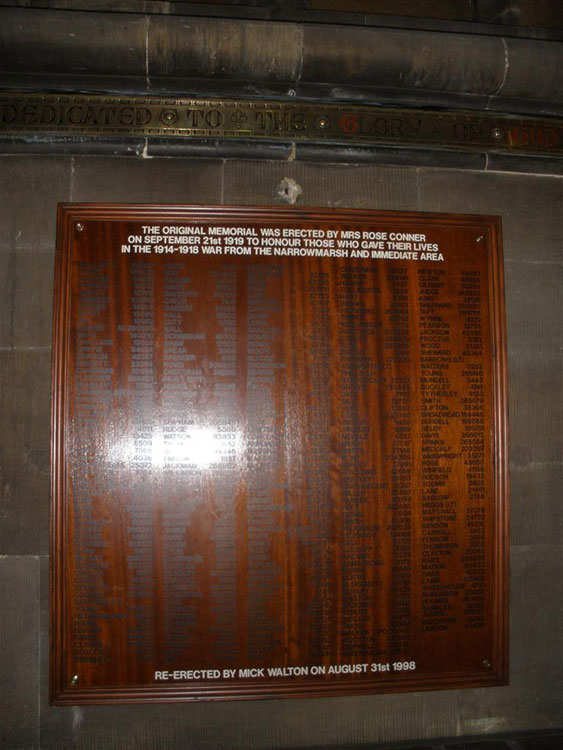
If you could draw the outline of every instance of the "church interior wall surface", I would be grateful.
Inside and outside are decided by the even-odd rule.
[[[290,139],[246,143],[134,136],[123,138],[30,132],[0,134],[0,749],[5,750],[265,750],[361,747],[392,743],[425,744],[445,738],[488,738],[515,733],[560,731],[563,724],[563,522],[561,504],[563,480],[563,354],[561,331],[563,300],[563,180],[560,151],[541,155],[423,144],[391,147],[292,143]],[[507,327],[510,481],[510,681],[508,686],[339,697],[130,705],[50,707],[49,702],[49,546],[52,314],[57,203],[72,202],[286,206],[280,186],[292,186],[299,206],[498,215],[502,220]],[[78,0],[0,0],[0,91],[3,95],[48,94],[260,99],[392,107],[545,118],[560,128],[563,100],[560,0],[360,1],[346,4],[335,2],[186,2]]]
[[[563,282],[562,215],[563,180],[559,177],[436,168],[224,159],[6,155],[0,157],[2,222],[0,226],[0,384],[1,476],[0,589],[1,598],[0,665],[2,681],[0,745],[5,748],[289,748],[418,740],[554,728],[561,724],[561,610],[563,573],[561,555],[562,414],[563,370],[560,330]],[[56,202],[145,202],[232,205],[279,205],[275,187],[284,178],[293,178],[301,188],[300,205],[307,206],[499,214],[503,219],[508,349],[511,498],[510,684],[504,687],[335,698],[99,707],[50,707],[48,703],[49,489],[51,323]]]

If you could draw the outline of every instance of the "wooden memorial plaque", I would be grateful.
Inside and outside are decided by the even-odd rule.
[[[507,681],[507,447],[505,345],[500,218],[479,216],[301,209],[110,205],[66,205],[59,208],[54,333],[52,473],[52,700],[61,704],[328,695],[498,685]]]

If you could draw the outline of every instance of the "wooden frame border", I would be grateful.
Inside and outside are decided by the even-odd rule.
[[[509,585],[508,452],[506,337],[501,219],[497,216],[362,210],[349,209],[336,212],[330,209],[159,205],[153,204],[59,204],[58,213],[53,331],[51,466],[51,501],[50,636],[51,702],[58,705],[103,704],[114,702],[169,702],[191,700],[255,699],[278,697],[305,697],[338,696],[383,692],[394,692],[482,687],[508,684],[508,599]],[[348,681],[345,685],[329,684],[317,689],[294,682],[269,682],[267,688],[254,684],[247,687],[205,684],[194,687],[180,684],[121,688],[69,688],[63,672],[65,623],[64,588],[68,540],[66,522],[67,514],[65,480],[62,469],[65,465],[64,418],[66,403],[65,374],[68,358],[67,332],[70,308],[70,263],[73,229],[81,220],[97,219],[111,221],[128,220],[220,219],[235,220],[270,219],[284,224],[298,220],[330,220],[343,224],[372,219],[376,214],[379,219],[400,219],[402,224],[427,219],[437,225],[472,229],[483,234],[483,239],[489,246],[489,288],[490,326],[493,355],[490,365],[493,396],[492,413],[493,484],[495,489],[494,610],[492,662],[488,673],[449,674],[436,679],[429,685],[421,685],[418,676],[386,681],[380,689],[363,681]]]

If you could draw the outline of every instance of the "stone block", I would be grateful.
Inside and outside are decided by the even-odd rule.
[[[33,556],[0,557],[0,655],[0,746],[5,750],[34,750],[39,748],[39,595],[40,587],[38,558]]]
[[[507,261],[542,261],[561,262],[561,248],[563,243],[561,211],[561,180],[555,178],[516,174],[419,169],[418,175],[419,199],[419,209],[428,211],[501,215],[503,219],[503,234],[504,256]]]
[[[287,178],[294,180],[302,189],[297,206],[326,207],[336,210],[347,208],[412,210],[416,209],[417,196],[416,183],[416,170],[398,167],[376,167],[352,165],[337,165],[297,162],[250,161],[246,162],[226,162],[224,177],[224,203],[228,205],[267,205],[282,206],[287,204],[281,200],[277,189],[278,183]]]
[[[221,202],[222,165],[219,161],[192,159],[168,159],[164,158],[144,159],[131,159],[127,157],[110,158],[106,157],[76,157],[74,163],[74,173],[72,189],[72,202],[156,203],[203,204]]]
[[[0,347],[3,348],[11,347],[13,339],[13,310],[15,289],[16,265],[16,254],[13,252],[5,252],[0,254]]]
[[[145,84],[146,65],[145,60],[146,19],[142,16],[131,14],[83,13],[61,10],[54,12],[45,9],[11,8],[3,11],[0,50],[0,67],[9,85],[27,88],[31,76],[36,88],[47,90],[56,85],[61,90],[80,91],[86,81],[104,83],[110,89],[112,79],[115,87],[117,78],[122,86],[133,85],[136,79]]]
[[[346,748],[355,744],[366,747],[376,742],[415,739],[425,736],[441,736],[455,733],[457,710],[457,693],[451,691],[427,694],[416,693],[397,695],[297,700],[257,701],[187,704],[168,704],[137,706],[73,707],[49,707],[42,701],[42,750],[58,750],[75,747],[78,739],[81,750],[94,750],[104,745],[116,750],[151,750],[155,747],[197,750],[255,750],[323,747],[328,744]]]
[[[508,368],[509,374],[509,421],[510,437],[509,441],[511,462],[518,467],[533,466],[538,463],[555,464],[560,462],[563,454],[563,409],[561,408],[563,399],[563,357],[559,354],[539,354],[532,352],[517,352],[512,357],[509,352]]]
[[[0,253],[0,347],[47,348],[51,345],[51,327],[52,317],[54,253],[50,251],[25,251],[17,250],[10,253]]]
[[[551,462],[539,460],[522,465],[512,464],[510,470],[511,525],[511,544],[516,545],[548,544],[559,545],[563,544],[563,510],[560,498],[563,485],[563,461]]]
[[[69,201],[70,194],[71,166],[71,157],[56,157],[21,155],[21,156],[0,156],[0,170],[2,177],[0,184],[0,202],[3,218],[0,224],[0,253],[13,250],[40,251],[52,250],[55,245],[57,202]]]
[[[523,737],[519,737],[518,742],[523,750],[560,750],[563,745],[563,732],[559,732],[549,736],[541,735]]]
[[[499,37],[446,33],[438,34],[428,31],[403,29],[343,27],[310,24],[305,27],[303,64],[300,82],[322,82],[350,85],[356,84],[387,89],[427,90],[431,94],[437,92],[468,93],[478,95],[493,94],[502,83],[504,74],[504,45]]]
[[[338,10],[343,9],[349,12],[362,12],[372,14],[384,14],[388,15],[443,19],[462,21],[471,21],[471,0],[353,0],[345,3],[338,0],[331,2],[324,1],[317,3],[313,0],[310,5],[314,8],[318,6]]]
[[[545,262],[535,262],[531,260],[523,262],[505,262],[505,283],[507,322],[507,337],[509,349],[514,357],[516,353],[535,352],[538,356],[543,354],[554,355],[561,352],[561,322],[563,306],[563,263]]]
[[[536,0],[532,3],[528,0],[475,0],[475,16],[474,20],[483,23],[503,24],[515,26],[548,27],[547,28],[561,29],[560,7],[559,0]]]
[[[510,646],[510,682],[509,686],[464,691],[460,698],[458,734],[463,735],[488,734],[543,729],[560,726],[563,703],[561,690],[562,656],[561,640],[562,614],[561,603],[563,595],[563,567],[560,548],[538,545],[513,548],[511,561]]]
[[[154,15],[150,19],[148,67],[151,86],[169,90],[184,80],[192,88],[194,79],[205,79],[208,87],[218,80],[250,82],[290,82],[298,80],[302,51],[302,27],[296,24],[286,24],[271,22],[240,21],[231,19],[186,18]]]
[[[542,99],[551,102],[563,102],[563,67],[561,63],[561,46],[559,41],[544,41],[540,44],[531,44],[530,40],[507,37],[503,40],[506,44],[507,58],[506,75],[502,84],[496,95],[523,99],[527,98]],[[538,70],[542,70],[542,75],[537,75]],[[562,9],[559,9],[559,17]]]
[[[0,455],[0,511],[1,515],[0,536],[0,554],[22,555],[47,553],[49,542],[50,394],[50,352],[39,350],[2,350],[0,354],[0,444],[2,448]]]

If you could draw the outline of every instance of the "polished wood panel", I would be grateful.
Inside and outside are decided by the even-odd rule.
[[[52,699],[58,703],[80,703],[327,695],[497,685],[507,681],[507,445],[505,335],[500,220],[496,217],[359,211],[77,204],[59,207],[54,327],[52,473]]]

